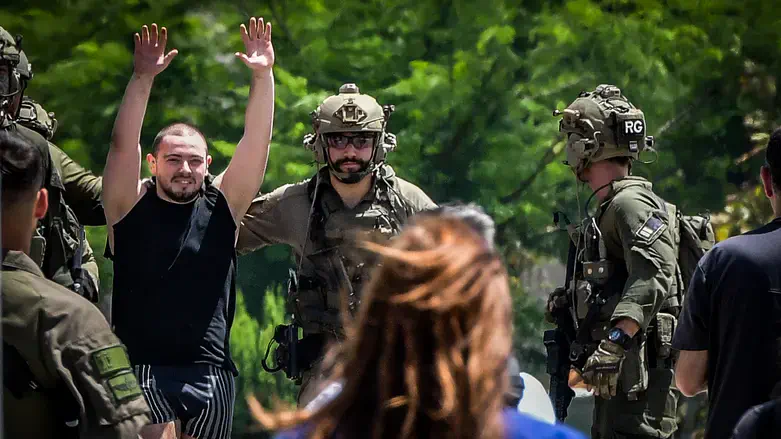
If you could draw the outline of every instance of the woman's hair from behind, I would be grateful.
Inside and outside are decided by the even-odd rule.
[[[502,438],[504,434],[502,419],[503,396],[507,386],[506,367],[511,348],[511,301],[506,270],[492,247],[468,225],[459,219],[439,217],[421,217],[409,224],[399,236],[383,245],[369,242],[362,244],[380,257],[380,266],[372,273],[371,280],[362,293],[362,303],[356,319],[348,325],[346,341],[339,348],[339,361],[334,364],[331,378],[345,383],[341,393],[332,401],[314,413],[304,411],[269,414],[254,403],[253,415],[267,428],[277,429],[305,423],[313,438],[326,438],[338,431],[338,437],[411,438],[436,437]]]

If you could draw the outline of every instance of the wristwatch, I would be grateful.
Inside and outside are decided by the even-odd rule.
[[[608,340],[612,342],[617,344],[626,350],[627,350],[631,347],[632,337],[625,333],[622,329],[617,327],[613,327],[608,333]]]

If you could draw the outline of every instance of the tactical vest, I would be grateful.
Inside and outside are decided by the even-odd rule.
[[[85,230],[78,220],[76,215],[64,200],[64,185],[60,174],[52,159],[47,141],[36,132],[20,124],[15,124],[16,131],[35,145],[43,155],[45,166],[44,186],[48,193],[48,208],[45,217],[40,220],[32,241],[30,257],[41,267],[45,277],[76,292],[94,303],[98,302],[98,286],[81,266],[84,247],[86,240]]]
[[[593,344],[592,349],[607,336],[612,315],[621,298],[628,276],[628,271],[624,261],[610,260],[602,234],[599,228],[602,217],[612,200],[600,206],[596,216],[587,218],[581,226],[579,256],[578,256],[582,269],[581,280],[576,287],[576,312],[580,326],[591,326],[582,328],[590,333]],[[677,316],[676,304],[679,291],[675,279],[661,309],[649,323],[647,331],[638,335],[636,343],[627,351],[619,381],[620,385],[630,400],[634,400],[638,392],[646,391],[649,381],[649,369],[661,368],[670,369],[674,358],[671,349],[671,342]],[[582,321],[588,319],[589,306],[593,306],[595,296],[600,310],[594,323]],[[657,201],[657,208],[665,210],[667,206],[663,200],[654,194]],[[675,233],[674,229],[668,228],[667,233]],[[622,190],[636,185],[626,185]]]
[[[328,333],[338,338],[343,337],[342,310],[342,297],[345,292],[347,299],[346,307],[352,315],[360,304],[360,292],[371,271],[376,265],[370,253],[355,248],[357,240],[379,234],[383,239],[397,235],[412,212],[399,194],[396,181],[384,175],[384,171],[381,167],[374,175],[373,196],[370,202],[366,198],[352,209],[346,208],[336,191],[328,184],[317,180],[328,178],[327,173],[321,173],[309,182],[307,187],[310,203],[314,200],[309,225],[309,237],[298,274],[298,286],[289,296],[295,320],[304,330],[304,334]]]

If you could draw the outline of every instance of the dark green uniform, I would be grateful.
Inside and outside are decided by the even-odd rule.
[[[100,199],[102,187],[98,178],[87,174],[84,169],[77,165],[60,150],[48,142],[56,129],[56,120],[38,104],[29,99],[24,99],[24,91],[34,76],[29,61],[19,45],[21,41],[0,27],[0,64],[4,64],[8,70],[8,81],[10,87],[0,99],[0,129],[15,131],[30,142],[41,152],[45,165],[44,185],[49,195],[49,206],[46,216],[40,221],[31,245],[31,257],[42,269],[46,277],[72,290],[94,302],[99,300],[99,274],[97,265],[82,224],[105,225]],[[15,101],[22,103],[17,111],[11,112]]]
[[[653,149],[654,138],[646,135],[645,116],[614,85],[602,84],[592,91],[584,91],[563,111],[555,110],[554,115],[561,116],[560,131],[567,134],[566,163],[579,180],[590,184],[600,202],[595,214],[587,217],[572,235],[576,244],[571,249],[571,277],[567,286],[552,293],[548,308],[569,308],[567,313],[556,312],[555,320],[572,345],[568,346],[571,371],[580,373],[585,383],[594,387],[596,395],[591,438],[623,438],[627,437],[668,438],[676,431],[676,414],[679,392],[675,387],[673,358],[670,343],[679,309],[678,224],[675,209],[653,193],[651,183],[640,177],[627,176],[613,180],[607,187],[594,187],[604,176],[631,174],[632,161],[638,159],[641,151]],[[549,369],[555,373],[552,380],[558,418],[564,416],[567,395],[560,386],[560,361],[556,349],[549,349]],[[632,321],[640,327],[632,337],[623,328],[633,328]],[[571,327],[572,316],[576,317],[576,324]],[[575,376],[570,372],[570,386]]]
[[[88,226],[101,226],[106,225],[106,221],[101,200],[102,190],[102,177],[97,176],[74,161],[63,151],[50,141],[59,126],[53,112],[48,112],[37,102],[30,98],[25,96],[16,122],[35,131],[45,138],[48,142],[52,163],[59,176],[65,191],[63,197],[67,205],[73,210],[81,224]]]
[[[57,284],[45,279],[38,266],[24,253],[17,251],[4,252],[2,264],[3,338],[5,344],[4,359],[4,438],[58,438],[71,437],[65,423],[76,427],[85,438],[136,438],[140,428],[148,422],[149,409],[138,386],[124,347],[110,329],[105,319],[91,303]],[[35,383],[34,387],[29,385],[31,378]]]
[[[292,247],[297,260],[304,256],[298,276],[298,288],[291,300],[297,323],[303,327],[304,338],[322,333],[330,340],[342,338],[343,330],[340,315],[340,286],[350,287],[350,301],[347,305],[352,310],[358,306],[360,289],[372,266],[352,245],[362,232],[377,232],[386,236],[396,235],[408,217],[419,211],[435,207],[434,202],[418,187],[396,176],[391,166],[383,165],[377,171],[372,188],[358,205],[353,208],[346,207],[330,183],[328,168],[320,169],[317,202],[312,210],[312,199],[318,181],[317,177],[298,183],[283,186],[254,200],[242,221],[237,247],[240,255],[271,244],[286,244]],[[320,380],[315,367],[304,371],[298,404],[303,405],[315,397],[320,389],[311,380]],[[315,358],[315,364],[321,359],[322,353]],[[310,209],[313,214],[310,221]]]
[[[90,201],[103,186],[99,183],[91,182],[84,178],[79,166],[74,163],[63,153],[47,141],[38,133],[18,123],[7,123],[2,129],[14,130],[36,146],[42,153],[47,164],[45,186],[49,194],[49,209],[36,230],[31,249],[31,257],[38,263],[46,277],[78,293],[93,302],[97,302],[99,297],[99,270],[92,250],[89,246],[84,228],[80,223],[78,214],[73,210],[66,200],[71,199],[81,200],[75,204],[82,207],[86,217],[99,223],[102,216],[102,207],[90,206]],[[71,192],[67,192],[62,172],[68,171],[68,186],[77,189]],[[76,190],[91,188],[93,192],[76,192]]]
[[[629,176],[611,183],[609,193],[600,206],[595,216],[606,250],[606,259],[611,262],[621,290],[602,307],[600,317],[590,333],[595,344],[606,338],[611,323],[623,318],[629,318],[639,323],[641,336],[626,353],[621,372],[616,396],[609,399],[595,396],[595,407],[591,438],[621,438],[634,436],[668,438],[676,429],[676,410],[680,393],[675,387],[672,359],[669,352],[660,352],[659,346],[663,341],[669,345],[672,334],[672,325],[665,324],[678,315],[675,269],[677,254],[664,201],[653,193],[651,183],[640,177]],[[578,316],[581,322],[587,311],[585,292],[580,288],[578,299]],[[585,239],[597,240],[590,229],[586,228]],[[659,324],[661,314],[663,325]]]

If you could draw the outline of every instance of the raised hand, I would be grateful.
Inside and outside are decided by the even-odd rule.
[[[134,36],[135,45],[134,58],[134,73],[139,76],[149,76],[153,77],[165,70],[172,60],[178,53],[175,48],[166,54],[165,51],[167,40],[167,29],[163,26],[158,34],[158,26],[153,22],[150,30],[146,25],[142,26],[141,36],[137,32]]]
[[[249,29],[242,23],[241,28],[242,39],[245,45],[246,53],[235,52],[235,56],[240,59],[249,67],[254,71],[266,70],[273,66],[275,59],[273,47],[271,40],[271,23],[265,23],[262,17],[258,20],[253,16],[249,21]]]

